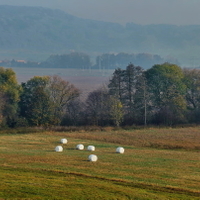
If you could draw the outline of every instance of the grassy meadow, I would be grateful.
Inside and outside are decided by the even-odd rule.
[[[80,129],[81,130],[44,131],[22,132],[14,130],[0,132],[0,178],[1,182],[0,193],[0,199],[69,199],[86,200],[100,199],[104,200],[115,199],[124,200],[128,199],[147,200],[152,200],[156,199],[167,200],[177,199],[186,200],[200,199],[200,127],[178,128],[154,128],[129,130],[121,129],[114,129],[108,127],[100,130]],[[55,147],[60,144],[61,138],[68,138],[68,143],[63,145],[63,152],[54,152]],[[91,153],[98,156],[97,162],[89,162],[88,157]],[[118,146],[122,146],[126,149],[124,154],[117,154],[115,151]],[[81,143],[85,145],[85,149],[81,151],[75,149],[76,145]],[[96,148],[95,152],[90,152],[86,149],[88,145],[94,145]]]

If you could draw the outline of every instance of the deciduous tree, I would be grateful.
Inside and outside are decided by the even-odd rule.
[[[23,90],[20,103],[21,113],[22,116],[27,118],[27,119],[31,125],[35,125],[39,126],[43,125],[47,126],[48,125],[59,125],[61,122],[64,115],[67,110],[67,105],[79,95],[79,90],[69,83],[58,76],[44,76],[42,77],[34,77],[25,83],[22,84]]]
[[[184,76],[184,80],[186,87],[186,97],[188,112],[188,117],[190,122],[200,122],[199,117],[200,119],[200,70],[198,69],[185,69],[183,70]]]
[[[11,69],[6,69],[2,67],[0,67],[0,84],[1,104],[1,110],[2,122],[9,126],[14,126],[16,119],[18,115],[17,110],[18,112],[18,105],[21,88],[17,81],[15,72]]]
[[[124,113],[123,112],[123,106],[119,99],[113,96],[109,96],[108,102],[110,106],[109,105],[110,109],[109,114],[111,117],[111,119],[117,127],[119,127],[123,120]]]
[[[146,75],[147,81],[148,86],[152,105],[152,111],[154,114],[154,116],[157,116],[156,121],[159,122],[171,125],[172,124],[180,122],[184,120],[183,113],[184,112],[186,107],[185,94],[186,88],[184,83],[183,80],[184,77],[182,69],[178,66],[173,64],[167,63],[163,63],[165,64],[158,65],[154,65],[153,67],[146,71]]]
[[[109,124],[110,118],[110,111],[109,96],[108,92],[105,88],[101,88],[94,91],[89,94],[87,99],[86,100],[86,109],[88,121],[89,124],[94,125],[104,125]]]
[[[53,102],[53,107],[56,124],[60,125],[62,118],[67,110],[67,107],[69,104],[71,102],[79,96],[80,92],[74,85],[69,83],[69,82],[64,80],[60,77],[56,75],[50,77],[48,86],[47,90],[49,91],[51,101]]]
[[[22,85],[23,91],[21,95],[21,99],[19,104],[20,106],[21,116],[26,118],[28,121],[30,125],[43,126],[47,126],[47,125],[52,123],[52,104],[48,93],[46,88],[49,82],[49,77],[47,76],[39,77],[41,76],[35,76],[29,80],[25,83],[22,83]]]

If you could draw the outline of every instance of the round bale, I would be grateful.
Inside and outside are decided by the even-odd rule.
[[[98,159],[98,157],[96,155],[92,154],[90,156],[89,154],[88,160],[92,162],[96,162]]]
[[[63,151],[63,147],[61,146],[56,146],[55,151],[58,152],[62,152]]]
[[[84,145],[82,144],[78,144],[76,147],[77,150],[83,150],[84,149]]]
[[[68,142],[66,138],[64,138],[60,140],[61,144],[67,144],[67,142]]]
[[[124,152],[125,151],[123,147],[118,147],[116,150],[117,153],[123,154]]]
[[[88,151],[95,151],[95,147],[93,145],[89,145],[87,148]]]

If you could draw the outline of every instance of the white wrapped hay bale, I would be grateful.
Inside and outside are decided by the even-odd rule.
[[[83,150],[84,149],[84,145],[82,144],[78,144],[76,147],[77,150]]]
[[[116,149],[116,153],[118,153],[123,154],[125,150],[124,149],[123,147],[119,147]]]
[[[95,147],[93,145],[89,145],[87,148],[88,151],[95,151]]]
[[[68,142],[66,138],[64,138],[60,140],[60,143],[63,144],[67,144],[67,142]]]
[[[62,152],[63,151],[63,147],[61,146],[56,146],[55,151],[58,152]]]
[[[96,162],[98,159],[98,157],[96,155],[92,154],[90,156],[89,154],[88,160],[92,162]]]

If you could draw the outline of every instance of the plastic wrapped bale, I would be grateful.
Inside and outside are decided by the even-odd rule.
[[[96,155],[92,154],[90,156],[89,154],[88,160],[92,162],[96,162],[98,159],[98,157]]]
[[[68,140],[67,142],[67,139],[64,138],[60,140],[61,144],[67,144]]]
[[[88,151],[95,151],[95,147],[93,145],[89,145],[87,148]]]
[[[55,151],[58,152],[62,152],[63,151],[63,147],[61,146],[56,146]]]
[[[82,144],[78,144],[76,147],[77,150],[83,150],[84,149],[84,145]]]
[[[116,150],[117,153],[123,154],[124,152],[125,151],[123,147],[118,147]]]

